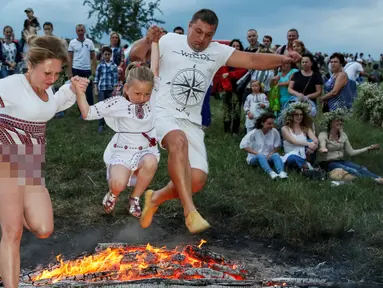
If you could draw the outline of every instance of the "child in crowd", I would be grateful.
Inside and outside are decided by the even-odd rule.
[[[103,206],[106,213],[111,213],[114,209],[120,194],[126,187],[135,185],[133,192],[129,200],[129,213],[138,218],[141,216],[140,198],[153,179],[156,171],[160,155],[158,150],[154,125],[155,100],[152,96],[152,89],[156,89],[155,81],[157,80],[159,67],[159,39],[155,39],[152,44],[151,61],[151,70],[140,63],[130,63],[127,69],[126,83],[123,88],[123,96],[115,96],[89,107],[84,93],[79,94],[77,100],[82,116],[86,120],[94,120],[104,118],[108,126],[112,128],[116,133],[108,145],[104,153],[104,161],[107,167],[107,177],[109,184],[109,190],[103,200]]]
[[[118,68],[116,64],[111,60],[112,54],[112,49],[108,46],[103,47],[101,52],[102,56],[102,60],[97,67],[95,76],[94,83],[98,90],[98,101],[100,102],[105,100],[111,97],[114,90],[118,83]],[[103,118],[99,120],[99,127],[97,131],[102,132],[105,125],[104,119]]]
[[[124,76],[125,75],[127,75],[128,71],[128,69],[124,72],[122,68],[120,67],[118,67],[118,80],[119,78],[117,85],[115,87],[113,93],[112,91],[112,96],[123,96],[123,89],[125,81]]]
[[[382,81],[383,79],[382,74],[379,70],[379,66],[378,64],[374,64],[373,67],[373,71],[370,73],[369,82],[374,83],[376,83],[378,86]]]
[[[252,80],[250,84],[251,86],[252,93],[248,95],[244,104],[244,109],[246,116],[246,120],[245,125],[247,129],[247,133],[254,129],[255,124],[256,120],[260,117],[260,115],[264,113],[269,106],[269,103],[267,97],[263,92],[263,89],[260,82],[256,80]]]

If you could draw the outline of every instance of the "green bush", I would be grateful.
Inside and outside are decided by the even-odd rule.
[[[357,118],[364,122],[368,122],[372,124],[381,126],[383,123],[383,89],[378,85],[365,82],[359,86],[358,96],[355,100],[353,108],[354,114]]]

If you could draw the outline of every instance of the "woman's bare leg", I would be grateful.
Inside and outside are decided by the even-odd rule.
[[[2,277],[4,287],[10,288],[14,288],[18,287],[20,271],[20,242],[23,230],[23,194],[18,184],[17,178],[5,178],[0,176],[0,223],[2,234],[0,245],[0,274]]]
[[[33,233],[36,237],[41,238],[48,238],[53,231],[54,226],[52,205],[49,193],[47,189],[43,186],[26,186],[23,192],[24,196],[24,207],[25,227]]]

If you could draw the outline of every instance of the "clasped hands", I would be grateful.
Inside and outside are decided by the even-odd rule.
[[[73,92],[75,92],[79,90],[85,93],[88,86],[90,82],[90,80],[86,78],[77,76],[75,76],[70,79],[71,83],[71,88]]]
[[[151,44],[153,42],[157,43],[163,35],[163,29],[155,25],[154,25],[150,27],[149,28],[147,32],[146,39],[148,43],[149,44]]]

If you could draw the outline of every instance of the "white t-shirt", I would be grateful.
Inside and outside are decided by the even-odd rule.
[[[124,51],[124,58],[127,59],[129,58],[130,53],[132,46],[133,45],[130,46],[126,49]]]
[[[274,128],[273,128],[265,135],[261,129],[255,129],[246,134],[240,143],[240,148],[242,149],[246,148],[250,148],[255,151],[262,155],[266,156],[276,148],[281,146],[281,138],[279,132]],[[248,164],[251,159],[256,155],[249,153],[246,160]]]
[[[26,78],[24,74],[15,74],[0,80],[0,115],[6,115],[27,121],[38,122],[46,122],[54,117],[56,113],[67,109],[76,103],[76,96],[72,91],[69,84],[65,84],[55,94],[51,88],[46,89],[48,96],[48,101],[45,102],[37,96]]]
[[[235,49],[229,46],[213,42],[202,52],[196,52],[191,49],[187,42],[187,36],[174,33],[168,33],[161,38],[159,44],[160,52],[159,75],[159,89],[156,93],[157,105],[156,114],[158,118],[169,116],[186,119],[201,126],[202,122],[201,111],[206,93],[215,74],[220,67],[226,65],[227,61]]]
[[[363,65],[358,62],[351,62],[345,65],[347,66],[344,67],[344,71],[348,76],[349,80],[356,81],[356,80],[359,76],[360,72],[362,72],[364,71],[362,66]]]
[[[95,51],[95,47],[93,41],[87,38],[82,42],[75,38],[70,41],[68,49],[69,52],[73,52],[73,60],[72,67],[76,69],[83,70],[91,70],[91,61],[90,54]]]

